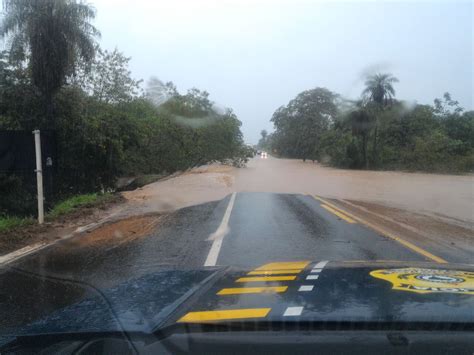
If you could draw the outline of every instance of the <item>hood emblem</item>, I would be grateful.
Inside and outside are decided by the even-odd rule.
[[[383,269],[371,271],[370,276],[387,281],[392,284],[392,289],[397,290],[413,292],[422,294],[431,293],[454,293],[474,295],[474,272],[470,272],[458,270],[435,269],[415,268],[402,268],[398,269]]]

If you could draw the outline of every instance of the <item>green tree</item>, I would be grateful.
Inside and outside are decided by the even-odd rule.
[[[0,129],[19,129],[32,130],[38,127],[40,123],[42,127],[49,128],[41,114],[42,103],[35,88],[31,83],[31,79],[28,70],[22,66],[14,66],[8,59],[8,53],[4,51],[0,53]]]
[[[164,87],[165,92],[171,92],[170,98],[161,105],[160,109],[161,111],[170,113],[174,116],[185,118],[211,118],[215,116],[216,112],[213,107],[213,102],[209,100],[209,93],[206,91],[202,91],[196,88],[189,89],[185,95],[179,94],[172,83],[167,83]],[[152,92],[146,91],[149,95]],[[156,86],[154,90],[157,90]]]
[[[443,100],[436,98],[434,101],[434,111],[437,115],[441,117],[445,117],[451,115],[458,115],[463,112],[463,108],[459,106],[459,102],[452,99],[449,92],[445,92],[443,96]]]
[[[350,113],[350,121],[351,123],[352,135],[358,137],[360,140],[360,148],[362,156],[362,164],[364,168],[368,169],[369,165],[368,158],[367,154],[368,146],[369,135],[374,123],[373,115],[367,110],[362,107]]]
[[[319,154],[318,148],[321,135],[329,129],[331,122],[333,122],[338,112],[338,108],[337,103],[338,95],[325,88],[316,88],[301,93],[285,107],[280,107],[274,114],[271,120],[275,126],[276,132],[276,149],[283,155],[300,158],[304,160],[311,159],[315,160]]]
[[[80,71],[70,79],[71,84],[79,85],[83,90],[96,99],[101,102],[114,104],[128,102],[139,95],[140,91],[140,84],[143,80],[136,80],[131,76],[131,72],[128,67],[131,59],[116,49],[112,51],[104,50],[97,47],[95,59],[90,63],[83,63]]]
[[[69,0],[3,0],[4,14],[0,28],[0,34],[4,39],[8,39],[10,60],[18,63],[26,62],[31,72],[32,81],[42,94],[45,112],[49,119],[53,119],[53,97],[64,84],[67,77],[74,74],[76,68],[81,61],[91,62],[95,53],[94,37],[100,34],[90,22],[95,16],[95,11],[88,5],[81,1]]]
[[[398,79],[392,75],[387,73],[383,74],[373,74],[375,75],[368,76],[365,82],[365,88],[363,91],[363,95],[368,101],[372,101],[376,103],[381,106],[386,106],[391,103],[395,95],[393,84],[398,82]]]
[[[373,75],[368,76],[365,82],[365,88],[362,93],[363,96],[366,101],[365,109],[371,113],[374,119],[373,124],[373,134],[372,157],[373,165],[376,167],[379,153],[378,148],[378,138],[379,118],[384,109],[393,104],[393,100],[395,96],[395,91],[393,84],[398,82],[398,79],[391,74],[386,73],[382,74],[378,73]]]
[[[354,168],[408,169],[412,170],[450,172],[474,172],[474,111],[464,111],[449,93],[445,93],[442,99],[436,99],[433,106],[427,105],[415,105],[393,99],[395,95],[392,83],[396,82],[391,75],[379,75],[367,81],[371,86],[367,87],[363,94],[365,99],[357,102],[334,100],[337,109],[335,115],[320,115],[321,101],[312,99],[310,104],[307,100],[293,100],[286,106],[282,106],[276,110],[271,119],[275,127],[275,131],[271,136],[271,146],[278,155],[290,157],[301,157],[302,147],[311,146],[315,149],[311,154],[323,163],[328,163],[336,167]],[[311,132],[311,127],[304,119],[312,114],[316,117],[327,117],[328,128],[319,130],[319,138],[315,141],[311,141],[317,135],[313,134],[305,135],[305,131]],[[380,86],[385,91],[380,95]]]

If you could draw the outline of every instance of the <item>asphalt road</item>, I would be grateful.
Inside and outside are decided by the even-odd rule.
[[[217,265],[235,265],[244,267],[255,266],[277,260],[379,260],[423,260],[419,255],[357,223],[350,223],[322,207],[320,202],[310,196],[260,193],[240,193],[236,195],[234,206],[229,221],[229,232],[224,238],[219,256],[217,260]]]
[[[182,209],[163,218],[158,228],[151,235],[135,239],[127,243],[88,243],[83,245],[69,241],[60,242],[48,248],[2,267],[0,273],[0,314],[9,315],[0,319],[0,329],[24,324],[50,312],[124,281],[147,273],[170,268],[199,268],[208,265],[232,265],[245,268],[251,268],[269,262],[299,260],[389,260],[420,261],[427,260],[423,256],[345,216],[339,216],[311,196],[263,193],[237,193],[217,202],[213,202]]]

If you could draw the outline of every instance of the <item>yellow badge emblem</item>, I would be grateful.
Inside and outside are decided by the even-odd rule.
[[[469,294],[474,295],[474,272],[470,272],[457,270],[431,269],[415,268],[402,268],[398,269],[383,269],[370,272],[371,276],[391,282],[393,286],[392,289],[419,293],[450,293]]]

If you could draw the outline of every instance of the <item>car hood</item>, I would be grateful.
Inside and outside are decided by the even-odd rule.
[[[148,333],[174,325],[193,324],[255,322],[362,322],[382,324],[419,322],[469,324],[474,323],[474,269],[473,265],[388,262],[354,262],[299,261],[295,262],[270,263],[246,270],[224,267],[205,268],[198,270],[169,270],[146,275],[101,292],[95,296],[69,306],[14,332],[15,336],[36,334],[131,331]]]

